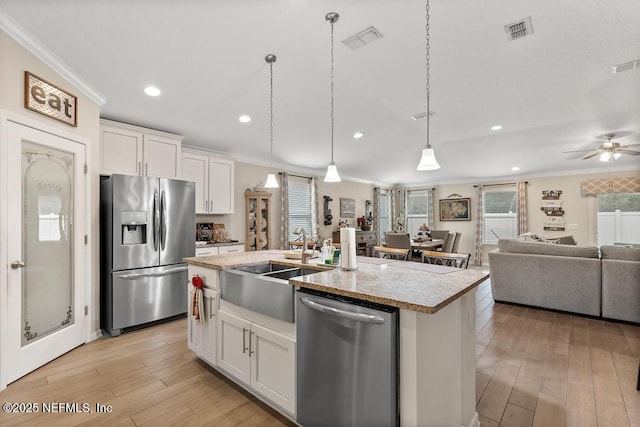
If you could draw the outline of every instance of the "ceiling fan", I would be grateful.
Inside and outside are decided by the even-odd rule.
[[[586,152],[594,151],[583,157],[583,160],[589,159],[598,156],[600,161],[606,162],[619,159],[623,154],[632,155],[640,155],[640,151],[635,151],[627,149],[629,147],[640,146],[640,144],[621,145],[620,143],[612,141],[616,134],[611,133],[606,135],[607,141],[603,143],[595,150],[584,150],[566,151],[562,153]]]

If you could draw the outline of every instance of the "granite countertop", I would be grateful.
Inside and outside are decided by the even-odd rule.
[[[413,262],[364,257],[357,257],[358,268],[354,271],[348,271],[317,264],[317,259],[310,259],[308,267],[319,269],[318,273],[298,277],[290,280],[291,285],[318,290],[425,313],[435,313],[467,292],[473,289],[490,276],[488,270],[478,270],[460,269]],[[302,263],[298,260],[285,259],[281,250],[270,250],[268,251],[251,252],[184,258],[186,263],[216,269],[225,269],[269,262],[275,262],[296,267]]]

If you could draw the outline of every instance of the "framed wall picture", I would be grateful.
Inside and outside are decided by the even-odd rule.
[[[340,217],[345,218],[355,218],[355,200],[351,198],[340,198]]]
[[[439,203],[440,221],[467,221],[471,219],[470,202],[470,198],[458,198],[454,199],[440,199]]]

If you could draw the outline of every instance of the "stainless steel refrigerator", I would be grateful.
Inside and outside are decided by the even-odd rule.
[[[100,218],[101,240],[101,328],[112,336],[117,336],[126,329],[183,314],[187,312],[187,266],[181,259],[195,255],[195,183],[188,181],[114,174],[101,180],[101,201]]]

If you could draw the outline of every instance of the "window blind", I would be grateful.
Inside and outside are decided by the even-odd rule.
[[[297,227],[303,227],[308,234],[312,235],[312,221],[311,184],[309,180],[303,182],[290,180],[288,189],[289,227],[288,233],[290,242],[296,240],[299,236],[292,233]]]

